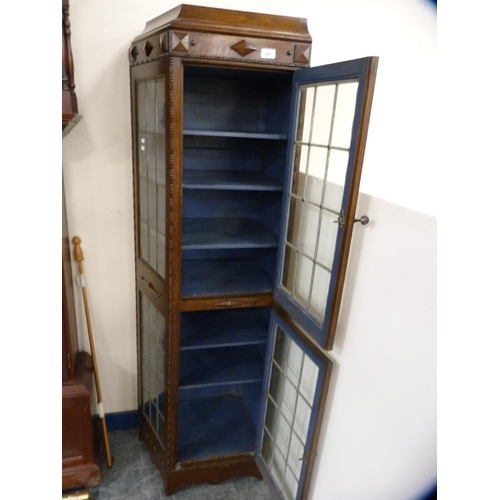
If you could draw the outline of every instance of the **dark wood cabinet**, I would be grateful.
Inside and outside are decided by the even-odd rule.
[[[63,182],[62,189],[62,378],[63,382],[67,381],[75,377],[75,371],[78,348],[77,328],[76,321],[74,290],[72,281],[71,260],[67,220],[65,193]]]
[[[96,486],[100,485],[99,434],[98,421],[92,415],[92,404],[95,400],[94,376],[92,360],[89,354],[79,350],[75,306],[75,293],[71,268],[71,253],[67,219],[64,181],[62,187],[62,490]],[[62,133],[63,139],[80,120],[74,82],[72,53],[70,39],[69,4],[68,0],[62,0]]]
[[[63,285],[62,290],[62,490],[98,486],[100,482],[99,436],[98,421],[93,415],[92,405],[95,400],[95,393],[93,365],[89,354],[78,350],[78,343],[75,314],[75,297],[71,269],[71,258],[68,235],[64,191],[63,186],[62,227],[62,259],[63,263],[62,276]]]
[[[333,346],[352,230],[377,64],[376,56],[310,69],[311,38],[302,19],[182,5],[147,23],[145,31],[132,42],[129,53],[130,64],[135,214],[136,274],[140,432],[164,478],[167,495],[194,482],[216,483],[238,475],[265,476],[277,498],[306,499],[333,362],[324,352]]]
[[[87,352],[78,352],[75,362],[75,376],[63,382],[62,387],[62,491],[66,490],[99,486],[100,482],[99,437],[98,421],[92,415],[92,404],[95,399],[92,359]]]
[[[62,133],[63,137],[68,134],[79,121],[81,117],[78,113],[78,103],[75,88],[73,56],[71,46],[70,8],[69,4],[69,0],[62,0]]]

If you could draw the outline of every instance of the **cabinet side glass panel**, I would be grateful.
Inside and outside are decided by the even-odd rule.
[[[339,226],[343,225],[342,207],[358,87],[357,80],[301,85],[299,91],[303,110],[296,128],[293,146],[293,173],[287,201],[288,208],[280,285],[290,297],[320,323],[324,322],[335,250],[340,240]]]
[[[138,193],[139,201],[139,256],[164,278],[165,276],[165,244],[166,220],[165,161],[165,80],[161,78],[137,83],[136,92],[138,137],[138,165],[139,187]]]
[[[165,318],[153,305],[144,294],[140,293],[140,331],[141,353],[141,409],[162,446],[164,445],[165,416],[164,411],[165,380],[164,375],[165,361]]]
[[[305,460],[309,447],[311,424],[313,420],[313,409],[320,382],[320,368],[278,324],[274,323],[274,341],[272,352],[270,374],[265,403],[265,410],[259,448],[259,455],[266,465],[282,499],[291,500],[297,498],[303,480]]]

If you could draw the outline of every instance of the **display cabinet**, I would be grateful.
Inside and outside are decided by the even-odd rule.
[[[325,353],[333,344],[353,224],[377,63],[374,57],[308,69],[312,42],[304,19],[182,5],[149,22],[129,48],[130,65],[135,214],[138,373],[140,432],[161,472],[167,494],[195,482],[215,483],[240,475],[264,476],[278,499],[306,499],[333,362]]]

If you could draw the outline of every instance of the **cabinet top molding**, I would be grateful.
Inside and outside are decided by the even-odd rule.
[[[303,43],[311,43],[311,38],[308,31],[306,19],[275,15],[254,13],[224,9],[187,5],[183,4],[147,22],[144,31],[133,41],[133,45],[155,34],[160,33],[168,29],[185,30],[193,30],[198,32],[219,34],[232,34],[244,36],[261,37],[269,39],[297,41]]]

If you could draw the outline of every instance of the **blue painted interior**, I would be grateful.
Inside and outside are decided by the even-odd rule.
[[[200,131],[225,131],[232,134],[247,133],[269,134],[287,136],[287,122],[282,117],[288,113],[290,100],[288,92],[284,92],[284,82],[291,80],[289,75],[275,72],[258,72],[246,70],[197,66],[184,66],[184,129]]]
[[[205,137],[216,137],[239,138],[257,139],[266,140],[286,140],[287,136],[283,134],[262,132],[240,132],[221,130],[212,131],[210,130],[205,130],[185,129],[183,134],[187,135]]]
[[[236,174],[240,173],[260,173],[266,176],[273,177],[279,184],[283,184],[283,173],[286,154],[286,140],[261,140],[257,138],[237,138],[218,133],[214,133],[209,136],[201,136],[183,135],[183,174],[189,173],[194,170],[201,172],[224,172]],[[250,182],[249,190],[255,189]],[[183,179],[184,188],[186,179]],[[226,185],[221,187],[225,189]]]
[[[181,352],[180,361],[179,391],[192,388],[215,385],[230,385],[261,381],[263,374],[263,359],[256,345],[247,345],[242,347],[223,347],[216,349],[209,349],[187,350]]]
[[[250,384],[245,384],[242,388],[242,393],[244,398],[247,403],[247,407],[249,411],[252,423],[255,429],[257,429],[258,423],[259,407],[261,398],[262,390],[262,382],[258,383]],[[254,449],[255,443],[254,441],[252,444],[252,450]]]
[[[236,394],[241,396],[242,394],[241,388],[243,384],[227,384],[225,385],[210,385],[186,388],[178,392],[178,400],[183,401],[207,398],[212,398],[216,396],[231,394]],[[261,381],[252,383],[260,385]]]
[[[282,194],[285,166],[291,78],[288,72],[264,72],[235,69],[184,65],[184,85],[183,190],[181,292],[182,297],[208,297],[247,295],[273,292],[282,203]],[[202,459],[221,455],[253,452],[260,401],[270,313],[270,308],[242,308],[181,313],[178,438],[177,457],[180,462]]]
[[[228,68],[185,65],[184,70],[184,85],[183,206],[181,295],[187,297],[272,293],[282,201],[281,194],[284,176],[291,76],[285,72],[262,72]]]
[[[209,218],[195,217],[183,219],[183,223],[182,230],[183,238],[182,248],[187,249],[244,248],[265,248],[269,247],[276,248],[278,240],[277,234],[259,219],[255,219],[242,217],[220,217]]]
[[[282,184],[272,178],[265,175],[259,172],[214,170],[189,170],[185,169],[183,176],[183,189],[203,189],[226,190],[251,191],[282,191]]]
[[[271,293],[273,289],[273,281],[270,275],[265,272],[256,260],[248,258],[208,258],[204,259],[184,259],[182,265],[182,273],[181,292],[182,296],[192,298],[199,297],[264,293]]]
[[[256,218],[265,206],[274,203],[279,205],[281,197],[275,193],[270,194],[258,192],[241,191],[193,190],[184,190],[183,195],[183,218],[199,218],[222,217],[232,216],[233,217],[247,217],[252,215]]]
[[[248,453],[252,451],[255,438],[255,430],[248,410],[243,398],[234,394],[227,394],[208,398],[180,401],[179,406],[177,457],[179,462],[203,459],[218,456],[239,453]]]
[[[238,309],[219,310],[196,312],[186,312],[181,314],[181,350],[213,348],[265,343],[267,339],[270,312],[270,308],[244,308]]]
[[[270,312],[269,307],[191,312],[181,313],[181,367],[180,371],[178,461],[186,461],[233,453],[249,453],[253,450],[256,424],[262,384],[263,362]]]

